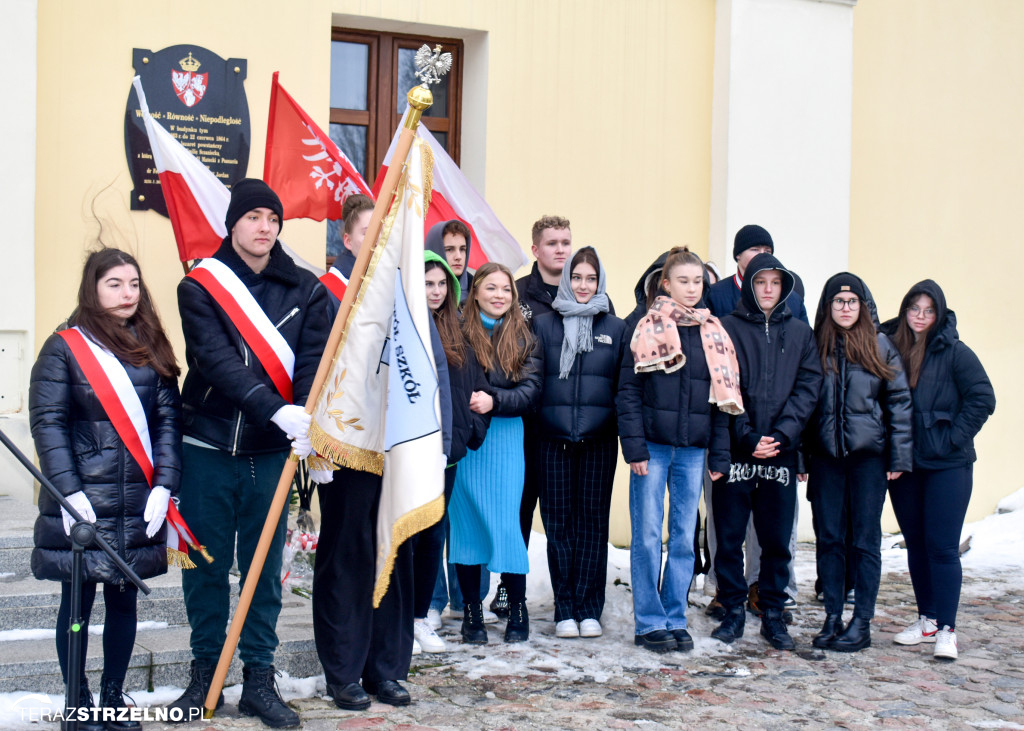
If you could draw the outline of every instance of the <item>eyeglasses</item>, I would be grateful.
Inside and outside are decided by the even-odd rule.
[[[909,313],[914,316],[918,316],[923,314],[926,317],[931,317],[935,316],[936,312],[934,308],[921,308],[917,305],[913,305],[908,308]]]
[[[860,300],[857,298],[846,299],[836,298],[831,301],[833,310],[838,311],[842,311],[846,306],[852,311],[858,310],[860,306]]]

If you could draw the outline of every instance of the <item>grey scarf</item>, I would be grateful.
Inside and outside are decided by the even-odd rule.
[[[568,262],[563,269],[556,297],[553,301],[553,309],[562,315],[564,333],[559,365],[559,378],[567,379],[577,353],[593,351],[592,325],[595,314],[609,312],[609,302],[606,292],[606,279],[604,267],[599,260],[598,284],[597,291],[586,304],[578,303],[571,288],[571,266]]]

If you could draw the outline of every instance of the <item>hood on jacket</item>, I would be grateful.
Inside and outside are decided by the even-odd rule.
[[[424,244],[425,251],[430,251],[436,254],[446,261],[443,239],[443,231],[446,225],[456,219],[452,219],[440,222],[431,227],[427,234]],[[468,264],[470,257],[472,245],[472,234],[466,244],[466,266],[463,272],[458,278],[458,282],[462,292],[468,294],[469,276],[469,269]]]
[[[926,295],[932,299],[936,312],[936,319],[926,336],[928,344],[941,335],[948,335],[951,340],[958,340],[955,313],[948,308],[943,290],[934,280],[926,279],[912,286],[901,302],[898,315],[882,324],[881,331],[888,335],[895,335],[901,318],[905,317],[907,310],[920,295]]]
[[[759,272],[770,270],[780,270],[782,281],[782,292],[779,301],[772,313],[784,310],[785,303],[794,290],[795,286],[795,277],[772,253],[761,253],[754,257],[747,266],[742,280],[740,306],[744,306],[748,312],[765,314],[757,301],[753,291],[753,281]]]
[[[664,266],[670,252],[666,251],[661,254],[651,263],[638,280],[634,289],[634,293],[637,307],[647,311],[647,288],[653,278],[662,279]],[[707,266],[704,264],[704,277],[702,299],[698,306],[706,306],[707,295],[711,285],[707,276]]]
[[[424,254],[425,263],[435,261],[441,264],[446,273],[449,288],[453,288],[455,296],[454,299],[456,303],[460,303],[461,294],[462,290],[458,280],[455,276],[442,253],[441,256],[431,250],[425,249]]]
[[[840,272],[829,278],[824,285],[817,309],[814,321],[814,329],[816,333],[820,331],[822,325],[827,317],[831,317],[830,310],[831,306],[829,301],[826,301],[827,295],[831,288],[831,283],[837,278],[843,276],[852,277],[859,281],[864,293],[864,303],[868,308],[871,318],[876,330],[880,327],[876,304],[869,288],[863,279],[858,276],[848,272]]]

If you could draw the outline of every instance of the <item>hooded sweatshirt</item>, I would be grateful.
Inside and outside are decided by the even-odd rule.
[[[427,234],[424,245],[425,250],[432,252],[441,258],[451,273],[450,268],[447,264],[444,248],[443,231],[445,227],[452,220],[440,222],[431,227]],[[473,280],[473,275],[469,272],[468,265],[472,244],[471,240],[466,241],[466,267],[457,280],[461,293],[459,301],[460,308],[463,305]]]
[[[731,418],[733,460],[749,461],[761,436],[767,436],[779,442],[779,454],[769,461],[783,463],[795,462],[801,434],[817,404],[822,378],[822,371],[811,327],[795,317],[785,303],[795,288],[795,278],[772,254],[758,254],[750,263],[742,284],[741,296],[733,313],[721,320],[734,342],[741,375],[741,384],[745,413]],[[778,304],[768,313],[764,312],[755,298],[752,284],[759,271],[778,270],[782,278],[782,292]]]
[[[948,309],[943,291],[937,283],[929,279],[916,283],[902,300],[899,316],[882,324],[881,331],[894,338],[900,320],[914,301],[923,294],[932,299],[936,312],[935,321],[926,334],[926,350],[917,383],[913,390],[913,439],[914,469],[946,469],[970,464],[977,460],[973,439],[995,408],[994,390],[982,364],[973,351],[959,340],[954,312]]]

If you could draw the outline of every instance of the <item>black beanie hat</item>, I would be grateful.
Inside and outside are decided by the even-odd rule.
[[[863,283],[859,278],[852,274],[848,273],[841,273],[830,278],[826,284],[825,293],[825,298],[827,302],[833,299],[840,293],[845,292],[849,292],[855,295],[862,301],[866,300]]]
[[[229,236],[233,227],[241,217],[250,211],[259,208],[267,208],[275,212],[279,216],[281,229],[283,226],[283,206],[277,194],[263,181],[258,179],[245,178],[235,183],[231,191],[231,196],[225,219],[226,228]]]
[[[743,227],[737,232],[734,241],[733,255],[735,260],[744,251],[753,247],[766,245],[771,248],[771,253],[774,253],[774,244],[771,236],[767,230],[757,225],[751,224]]]

